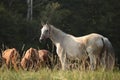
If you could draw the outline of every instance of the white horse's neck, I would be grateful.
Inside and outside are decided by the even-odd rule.
[[[51,25],[50,28],[51,28],[50,37],[50,38],[53,42],[55,44],[63,42],[64,38],[67,34],[60,30]]]

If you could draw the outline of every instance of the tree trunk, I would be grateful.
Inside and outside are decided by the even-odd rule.
[[[28,9],[27,12],[27,20],[32,20],[32,12],[33,4],[33,0],[27,0]]]

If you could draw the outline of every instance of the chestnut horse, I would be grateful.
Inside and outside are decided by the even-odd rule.
[[[52,67],[52,65],[50,57],[50,52],[47,50],[41,49],[43,50],[38,50],[39,55],[40,65],[42,67],[47,67],[51,69]]]
[[[39,66],[39,58],[38,51],[36,49],[32,48],[31,48],[27,50],[21,61],[21,66],[23,69],[30,70],[31,69],[38,70]]]
[[[9,70],[10,67],[14,67],[14,68],[17,72],[18,68],[19,65],[18,65],[20,62],[20,56],[18,52],[15,48],[11,48],[13,49],[7,49],[2,53],[2,57],[6,64]]]

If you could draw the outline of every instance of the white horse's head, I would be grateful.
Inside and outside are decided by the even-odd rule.
[[[41,32],[40,41],[44,39],[50,38],[50,25],[48,24],[44,24],[46,25],[41,25],[43,26],[41,30]]]

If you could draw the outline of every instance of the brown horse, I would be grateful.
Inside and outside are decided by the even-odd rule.
[[[33,48],[31,48],[27,50],[24,56],[21,61],[21,67],[24,69],[30,70],[31,69],[37,70],[39,66],[39,58],[38,51],[35,49]]]
[[[47,50],[38,50],[39,55],[40,65],[41,67],[45,67],[52,68],[52,66],[50,56],[50,52]]]
[[[14,67],[14,68],[17,72],[18,68],[18,65],[20,61],[20,56],[18,52],[15,48],[11,48],[13,49],[9,49],[5,50],[2,54],[2,57],[6,64],[9,70],[10,67]]]

